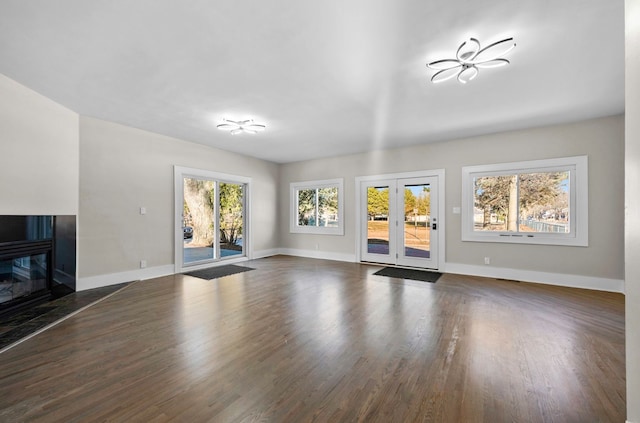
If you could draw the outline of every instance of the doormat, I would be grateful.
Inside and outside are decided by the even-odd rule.
[[[185,275],[207,280],[211,280],[238,273],[247,272],[245,271],[255,270],[255,269],[247,267],[232,265],[225,265],[223,266],[214,267],[185,273]]]
[[[421,281],[426,282],[435,283],[442,274],[438,272],[424,271],[412,269],[408,269],[391,267],[386,267],[374,273],[374,275],[384,276],[403,279],[408,279]]]

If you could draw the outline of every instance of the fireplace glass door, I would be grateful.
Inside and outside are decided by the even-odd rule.
[[[6,259],[0,260],[0,304],[29,296],[38,292],[47,290],[47,253],[37,254],[11,259]]]

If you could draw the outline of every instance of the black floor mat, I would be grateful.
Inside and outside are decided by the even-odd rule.
[[[384,276],[396,278],[416,280],[426,282],[435,283],[442,274],[437,272],[416,270],[414,269],[409,269],[389,267],[386,267],[374,273],[374,275]]]
[[[203,279],[207,280],[211,280],[238,273],[247,272],[245,271],[255,270],[255,269],[247,267],[232,265],[226,265],[204,269],[199,270],[186,273],[184,274],[186,275]]]

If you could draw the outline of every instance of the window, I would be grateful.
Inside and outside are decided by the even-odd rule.
[[[344,235],[343,216],[343,179],[339,179],[290,183],[291,213],[290,232],[295,233],[310,233],[340,235]]]
[[[463,167],[462,236],[462,241],[501,242],[584,246],[588,246],[588,173],[586,156],[573,157],[501,164]]]

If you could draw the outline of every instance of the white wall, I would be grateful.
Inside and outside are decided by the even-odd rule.
[[[286,251],[313,252],[318,243],[321,256],[323,252],[332,257],[355,259],[355,193],[354,178],[360,176],[445,168],[446,176],[446,271],[470,272],[503,277],[516,275],[521,280],[558,283],[573,286],[583,286],[598,289],[621,291],[623,286],[623,246],[624,120],[622,115],[569,124],[509,132],[446,142],[420,145],[414,147],[287,164],[281,166],[280,207],[283,212],[280,217],[281,245]],[[495,244],[461,241],[461,216],[452,213],[452,207],[461,205],[461,170],[463,166],[580,155],[589,156],[589,247]],[[289,182],[345,177],[345,236],[293,234],[289,233]],[[491,266],[484,266],[484,256],[491,256]]]
[[[79,154],[78,115],[70,110],[0,74],[0,199],[0,214],[31,215],[76,215],[78,211]]]
[[[626,91],[625,107],[626,121],[625,194],[626,211],[625,222],[625,240],[626,342],[627,409],[627,418],[629,422],[640,423],[640,104],[640,0],[627,0],[625,13],[626,19],[626,75],[625,79]]]
[[[268,162],[92,118],[80,117],[80,189],[78,290],[122,281],[173,273],[174,253],[174,191],[173,166],[177,165],[243,176],[252,178],[251,195],[251,222],[253,250],[259,256],[278,247],[277,214],[278,165]],[[140,260],[146,260],[148,268],[140,271]],[[147,215],[140,215],[139,209],[146,206]]]

